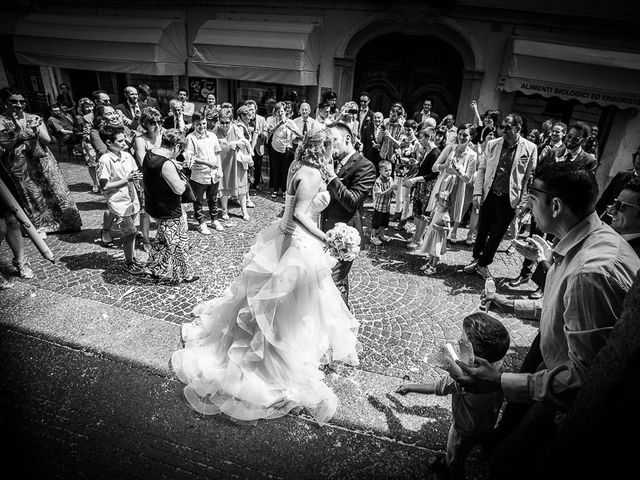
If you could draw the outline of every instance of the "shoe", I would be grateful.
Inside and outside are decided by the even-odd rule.
[[[385,235],[381,234],[377,237],[383,242],[388,242],[392,239],[391,238]]]
[[[472,262],[464,267],[463,270],[466,273],[475,273],[477,268],[478,264],[477,260],[473,260]]]
[[[370,240],[371,243],[377,246],[381,245],[382,244],[382,240],[380,238],[376,237],[371,237]]]
[[[477,265],[475,270],[479,275],[486,279],[488,278],[492,278],[492,276],[489,270],[488,266],[481,266]]]
[[[246,204],[247,208],[255,208],[255,203],[251,200],[248,197],[247,200]]]
[[[186,278],[181,281],[184,283],[192,283],[198,280],[199,280],[200,277],[196,275],[192,275],[192,276]]]
[[[432,266],[427,266],[429,267],[423,270],[423,274],[428,276],[432,275],[436,273],[436,268]]]
[[[102,230],[101,231],[101,240],[104,247],[109,247],[107,248],[113,247],[113,239],[112,239],[110,231]]]
[[[243,221],[248,221],[250,218],[250,216],[246,213],[245,212],[242,216]]]
[[[474,239],[470,238],[468,238],[465,240],[465,244],[471,246],[472,244],[473,246],[475,242]]]
[[[277,194],[274,192],[272,192],[270,196],[271,196],[272,199],[276,199],[277,198]]]
[[[134,262],[130,263],[125,263],[124,266],[125,271],[130,274],[136,276],[143,275],[145,272],[144,268],[141,267]]]
[[[214,229],[218,231],[223,231],[224,229],[224,228],[221,223],[217,220],[214,220],[211,224],[212,228],[216,228]]]
[[[198,225],[198,232],[204,235],[211,235],[212,233],[208,228],[206,224],[205,223]]]
[[[14,287],[14,284],[8,280],[2,275],[0,273],[0,291]]]
[[[31,268],[27,265],[26,261],[19,263],[15,260],[12,261],[13,266],[17,269],[19,276],[24,279],[31,279],[35,277],[35,275]]]
[[[418,247],[418,244],[416,242],[412,241],[408,243],[407,246],[408,249],[414,249]]]
[[[455,237],[450,237],[446,239],[448,240],[447,241],[452,244],[457,244],[459,240]]]
[[[511,287],[517,287],[526,283],[528,283],[531,277],[529,276],[520,276],[515,279],[512,280],[507,284]]]
[[[223,211],[223,212],[221,216],[222,219],[225,220],[229,220],[230,218],[227,211]]]
[[[146,266],[147,262],[144,262],[140,260],[139,259],[134,257],[132,262],[138,266],[142,267],[144,269]]]
[[[47,238],[47,235],[44,229],[38,229],[37,232],[40,238],[43,239],[43,240]]]
[[[537,290],[529,295],[528,298],[534,300],[539,299],[543,297],[543,290],[540,288],[537,289]]]
[[[516,250],[515,249],[515,248],[512,243],[507,249],[506,252],[506,254],[510,256],[514,254]]]
[[[92,192],[96,194],[99,193],[99,187],[97,185],[93,185],[92,188]]]

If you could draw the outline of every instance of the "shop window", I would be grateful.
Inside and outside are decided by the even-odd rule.
[[[253,100],[258,104],[258,114],[266,117],[272,115],[275,101],[286,100],[293,101],[296,114],[298,107],[301,103],[307,102],[307,87],[300,86],[241,81],[237,82],[236,97],[236,103],[240,103],[246,100]],[[311,109],[314,110],[314,104]]]

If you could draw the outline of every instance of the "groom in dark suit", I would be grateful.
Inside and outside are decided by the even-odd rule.
[[[333,123],[328,126],[333,143],[332,150],[332,157],[339,162],[335,168],[330,164],[324,169],[323,174],[331,198],[329,204],[322,214],[322,230],[326,232],[334,227],[336,223],[343,222],[357,229],[360,235],[362,247],[364,236],[362,220],[363,214],[363,205],[367,196],[371,191],[376,177],[374,165],[366,158],[354,149],[354,136],[348,126],[342,123]],[[340,291],[347,306],[349,289],[348,277],[353,261],[339,261],[332,271],[333,280]]]

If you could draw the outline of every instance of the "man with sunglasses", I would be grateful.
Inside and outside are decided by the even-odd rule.
[[[500,373],[481,358],[474,366],[460,365],[465,374],[457,379],[461,386],[471,393],[502,391],[509,404],[523,404],[524,410],[512,429],[503,429],[490,458],[491,479],[536,478],[539,457],[555,431],[558,414],[567,411],[586,378],[592,363],[607,340],[622,311],[624,298],[640,268],[640,260],[627,243],[608,226],[602,223],[595,212],[598,186],[594,175],[574,162],[549,163],[538,171],[529,189],[529,204],[541,230],[556,237],[555,246],[539,248],[539,256],[551,262],[546,281],[545,300],[502,300],[501,306],[512,311],[520,318],[540,319],[540,348],[542,363],[534,372]]]
[[[605,223],[611,223],[611,217],[607,215],[602,216],[620,193],[629,180],[633,178],[640,178],[640,145],[637,149],[632,156],[632,167],[631,169],[618,172],[611,180],[609,184],[603,192],[596,205],[596,211]]]
[[[630,245],[639,257],[640,255],[640,178],[636,176],[630,179],[623,188],[618,197],[609,208],[608,212],[611,216],[611,228],[620,234]]]
[[[502,137],[488,142],[485,155],[481,156],[474,187],[473,203],[475,208],[479,208],[478,229],[473,251],[473,261],[463,269],[467,273],[477,273],[485,278],[492,277],[488,267],[491,263],[503,237],[515,215],[525,208],[527,200],[527,185],[537,162],[537,146],[520,135],[522,120],[518,114],[509,114],[502,122]]]
[[[375,140],[374,135],[374,112],[369,108],[370,100],[370,96],[368,92],[364,91],[359,95],[359,112],[358,116],[360,141],[361,141],[363,148],[363,153],[366,159],[373,161],[373,144]]]

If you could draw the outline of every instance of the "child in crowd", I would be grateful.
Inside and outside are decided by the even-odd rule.
[[[481,443],[494,428],[503,401],[502,392],[474,394],[464,392],[451,376],[445,375],[433,383],[404,385],[397,390],[398,394],[416,393],[442,395],[452,394],[452,409],[453,421],[448,434],[446,459],[431,458],[429,462],[435,472],[447,473],[452,480],[465,480],[465,462],[468,455],[475,446]],[[468,340],[472,345],[475,357],[479,357],[499,368],[509,348],[510,340],[509,333],[500,321],[483,312],[476,312],[464,318],[462,340]]]
[[[437,195],[436,206],[434,212],[421,245],[416,254],[428,254],[428,261],[421,269],[425,275],[433,275],[436,271],[436,265],[438,264],[440,256],[445,254],[447,249],[447,238],[450,226],[449,205],[449,191],[442,191]]]
[[[100,137],[109,150],[99,158],[99,175],[100,185],[107,201],[108,210],[114,214],[124,236],[123,245],[125,260],[125,270],[132,275],[142,275],[144,271],[140,263],[134,257],[134,247],[137,230],[135,226],[138,221],[140,205],[136,190],[133,182],[142,180],[142,176],[132,155],[126,151],[127,147],[127,141],[124,128],[120,127],[105,126],[100,132]]]
[[[387,242],[391,239],[383,234],[384,229],[389,226],[391,198],[395,193],[395,186],[391,175],[392,163],[386,160],[381,160],[378,166],[380,174],[374,183],[372,195],[373,195],[374,209],[372,220],[371,243],[375,245],[381,245],[383,241]]]

